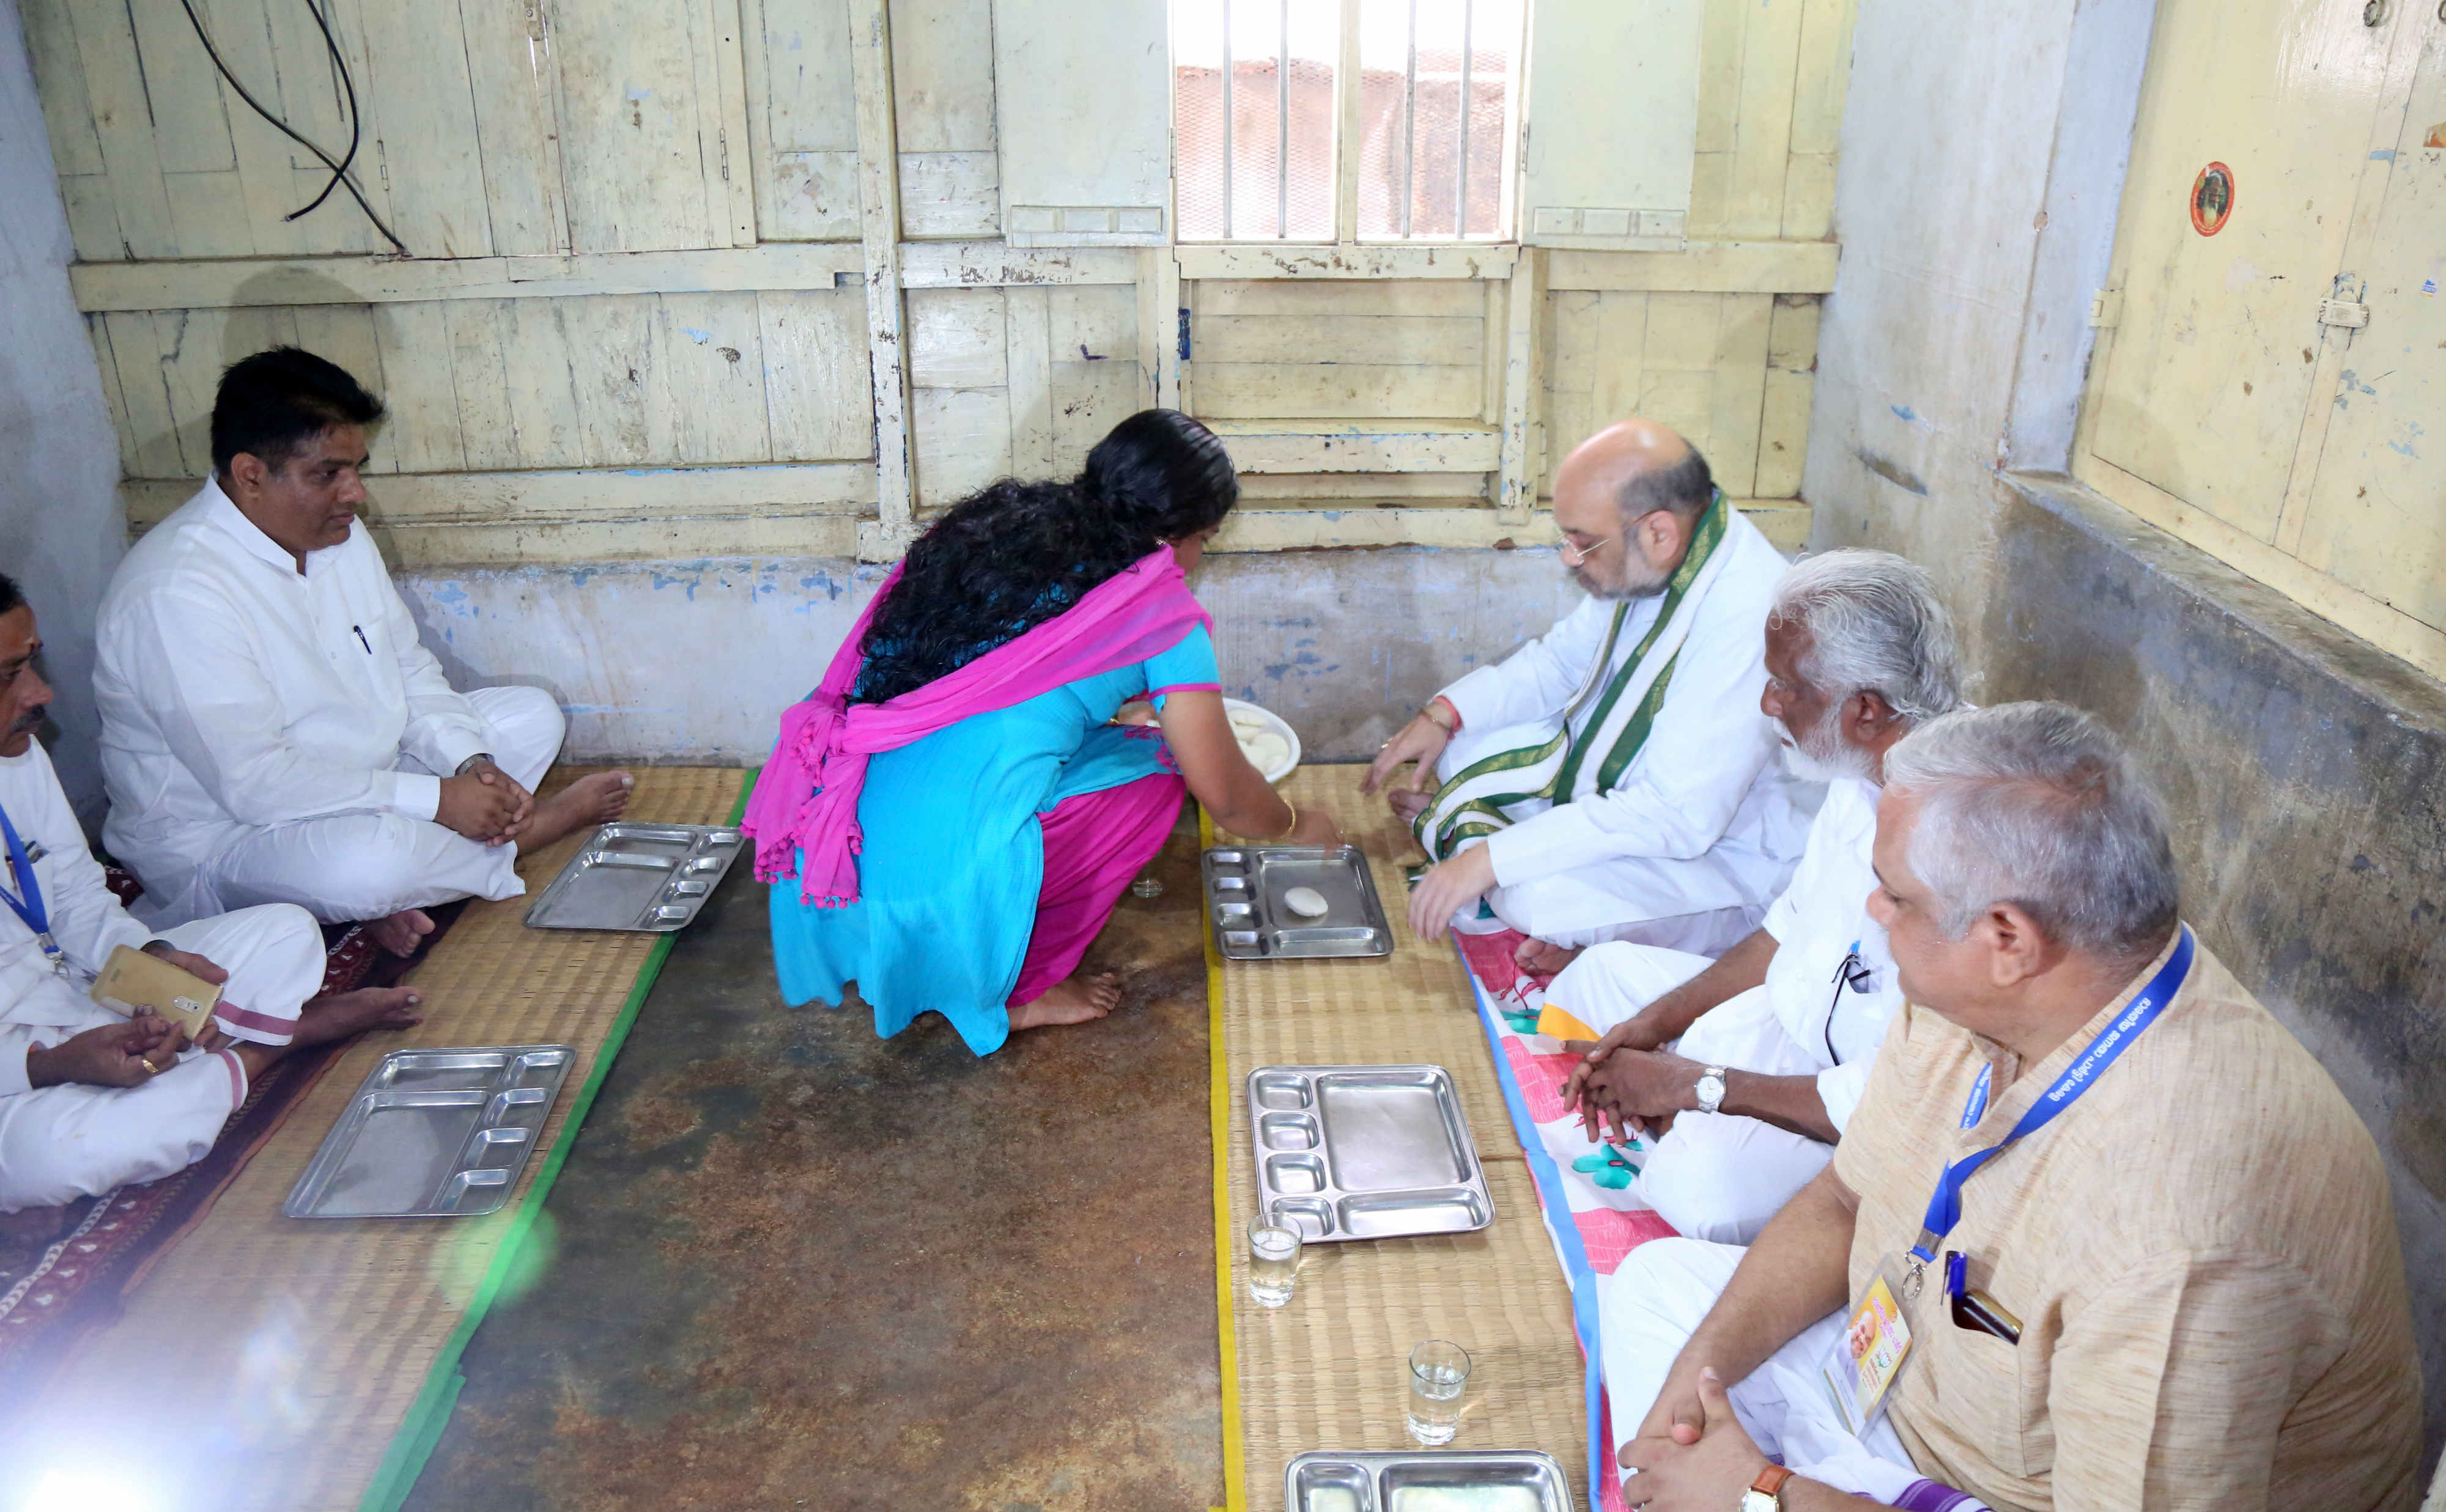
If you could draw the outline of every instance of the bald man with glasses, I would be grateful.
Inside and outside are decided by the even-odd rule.
[[[1385,793],[1432,862],[1411,896],[1410,922],[1421,939],[1511,927],[1530,937],[1520,960],[1534,970],[1557,971],[1584,947],[1619,939],[1714,957],[1750,934],[1798,862],[1819,790],[1784,771],[1776,725],[1759,711],[1765,623],[1784,559],[1722,496],[1703,456],[1667,426],[1634,418],[1597,433],[1573,451],[1556,473],[1554,513],[1564,567],[1589,598],[1543,637],[1447,686],[1378,754],[1363,787]]]

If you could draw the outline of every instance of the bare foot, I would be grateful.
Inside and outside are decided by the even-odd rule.
[[[1558,974],[1582,953],[1579,948],[1569,948],[1534,939],[1523,941],[1515,953],[1515,962],[1525,972],[1532,975],[1551,976]]]
[[[411,988],[365,988],[347,993],[321,995],[303,1003],[291,1044],[282,1047],[232,1039],[227,1047],[237,1055],[251,1080],[293,1049],[347,1038],[367,1029],[404,1029],[422,1022],[421,995]]]
[[[634,777],[624,770],[591,775],[573,783],[547,799],[538,801],[528,828],[516,838],[521,851],[534,851],[580,830],[619,818],[624,813],[634,787]]]
[[[420,992],[408,987],[363,988],[351,992],[318,996],[303,1004],[292,1042],[296,1045],[319,1044],[352,1036],[368,1028],[405,1029],[422,1021]]]
[[[395,956],[405,958],[413,955],[436,926],[432,919],[421,909],[411,908],[395,913],[383,919],[366,922],[364,928],[379,946]]]
[[[1008,1009],[1010,1030],[1014,1032],[1031,1028],[1082,1023],[1103,1017],[1119,1004],[1120,993],[1116,975],[1107,971],[1091,976],[1074,976],[1059,983],[1035,999]]]
[[[1388,792],[1388,802],[1395,815],[1405,824],[1413,823],[1433,800],[1434,794],[1415,792],[1406,789],[1397,788]]]

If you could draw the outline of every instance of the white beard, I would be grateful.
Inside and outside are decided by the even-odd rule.
[[[1598,584],[1582,569],[1571,569],[1571,579],[1590,596],[1605,602],[1633,601],[1657,596],[1665,591],[1671,573],[1654,571],[1641,563],[1640,568],[1644,575],[1634,581],[1629,581],[1619,587],[1608,587]]]
[[[1800,780],[1824,783],[1841,780],[1872,780],[1874,775],[1871,755],[1843,740],[1836,726],[1835,712],[1832,707],[1810,731],[1797,737],[1787,728],[1779,728],[1783,759],[1788,771]]]

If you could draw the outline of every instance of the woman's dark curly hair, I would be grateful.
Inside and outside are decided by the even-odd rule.
[[[862,646],[866,659],[853,696],[859,702],[880,702],[927,684],[1053,617],[1157,547],[1216,527],[1238,499],[1238,479],[1223,445],[1207,427],[1178,411],[1149,408],[1122,421],[1090,452],[1081,476],[1069,483],[1000,480],[956,504],[909,549],[899,581],[872,622]]]

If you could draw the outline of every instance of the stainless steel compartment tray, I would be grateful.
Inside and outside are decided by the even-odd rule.
[[[1294,1220],[1309,1243],[1476,1231],[1492,1223],[1492,1201],[1452,1076],[1434,1065],[1266,1066],[1251,1073],[1246,1083],[1253,1166],[1261,1208]]]
[[[738,828],[624,822],[602,825],[528,909],[524,921],[529,927],[669,932],[690,923],[745,847]]]
[[[561,1044],[395,1051],[385,1056],[364,1081],[293,1187],[282,1208],[292,1218],[458,1217],[490,1214],[504,1205],[533,1150],[574,1058],[574,1046]]]
[[[1200,858],[1208,924],[1219,954],[1228,960],[1382,958],[1392,953],[1392,934],[1364,855],[1357,847],[1242,846],[1208,849]],[[1283,900],[1289,888],[1311,887],[1326,898],[1328,912],[1314,920],[1294,914]]]
[[[1411,1450],[1384,1452],[1309,1451],[1292,1458],[1286,1466],[1286,1512],[1573,1512],[1573,1501],[1561,1465],[1551,1455],[1535,1450],[1476,1451]]]

